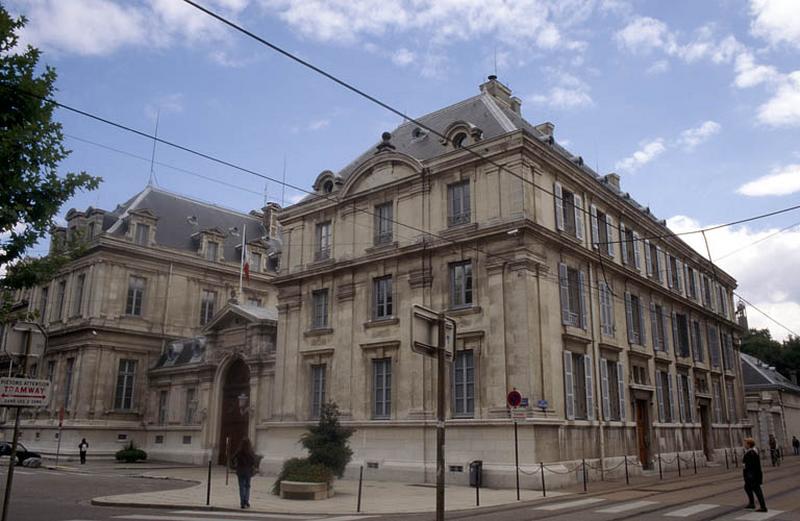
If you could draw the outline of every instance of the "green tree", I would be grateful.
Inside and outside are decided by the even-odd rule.
[[[26,252],[48,233],[54,225],[54,219],[62,205],[79,190],[96,188],[102,180],[84,172],[59,175],[57,165],[71,153],[63,144],[62,125],[53,119],[54,105],[43,100],[52,96],[55,91],[56,72],[51,66],[45,66],[42,72],[38,67],[40,51],[30,45],[23,49],[18,47],[18,33],[26,22],[25,17],[13,19],[0,3],[0,173],[0,286],[0,323],[10,319],[11,297],[14,290],[30,287],[48,279],[80,250],[77,244],[60,245],[56,253],[43,258],[33,259],[27,257]]]
[[[309,452],[308,461],[313,464],[321,464],[328,468],[338,477],[342,477],[347,465],[351,460],[353,454],[347,442],[354,432],[352,428],[343,427],[339,421],[339,413],[338,406],[333,402],[322,405],[318,424],[309,428],[308,432],[301,437],[301,443]]]

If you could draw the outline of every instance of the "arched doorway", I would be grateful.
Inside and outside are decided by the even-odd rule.
[[[219,448],[219,464],[225,465],[228,457],[226,449],[229,446],[231,455],[237,450],[242,439],[248,436],[249,418],[249,401],[250,379],[249,369],[242,359],[236,359],[229,367],[223,383],[221,408]]]

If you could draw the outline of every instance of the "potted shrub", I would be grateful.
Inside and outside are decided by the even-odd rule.
[[[146,452],[142,449],[136,448],[133,441],[129,441],[131,442],[124,448],[116,452],[115,457],[116,460],[128,463],[133,463],[142,460],[146,460],[147,456]]]

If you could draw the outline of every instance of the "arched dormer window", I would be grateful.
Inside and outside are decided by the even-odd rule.
[[[481,129],[470,123],[465,121],[455,121],[448,126],[444,133],[446,137],[441,141],[443,145],[450,146],[454,149],[460,149],[474,144],[481,140],[483,133]]]
[[[332,180],[328,179],[323,184],[322,190],[324,194],[330,194],[333,190],[334,184]]]
[[[463,132],[459,132],[453,136],[452,141],[453,148],[458,149],[462,148],[466,143],[467,138],[467,134]]]
[[[318,175],[313,185],[313,188],[316,193],[322,195],[331,195],[337,191],[341,182],[330,170],[325,170]]]

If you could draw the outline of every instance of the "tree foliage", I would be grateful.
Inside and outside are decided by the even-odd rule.
[[[750,329],[747,335],[742,338],[741,351],[757,358],[772,366],[785,377],[790,378],[793,372],[800,372],[800,338],[791,336],[783,342],[773,339],[768,329]]]
[[[338,406],[333,402],[322,405],[318,424],[309,428],[308,432],[301,437],[301,443],[309,452],[309,462],[313,464],[321,464],[328,468],[339,478],[343,476],[346,466],[350,462],[353,453],[348,444],[348,440],[355,431],[351,428],[344,427],[340,424]]]
[[[10,291],[30,287],[49,278],[76,253],[72,247],[61,248],[58,254],[38,259],[26,258],[26,252],[48,233],[54,225],[54,219],[62,205],[79,190],[96,188],[102,180],[84,172],[59,175],[57,165],[71,153],[63,144],[62,125],[53,119],[54,105],[41,98],[51,98],[55,91],[56,71],[50,66],[39,69],[40,50],[29,46],[21,50],[18,45],[18,33],[27,21],[23,18],[12,18],[4,7],[0,4],[0,173],[0,288],[4,293],[0,298],[7,305],[0,307],[0,322],[7,318]]]

